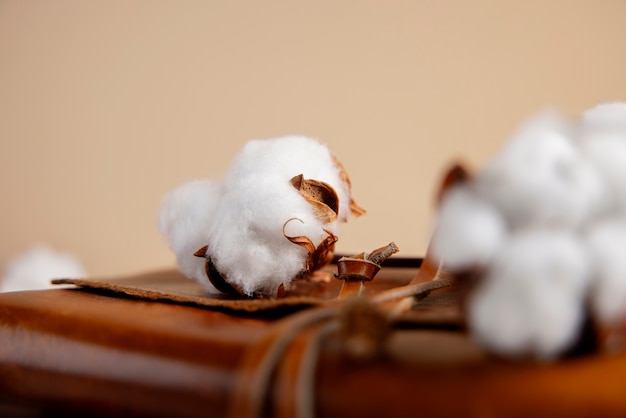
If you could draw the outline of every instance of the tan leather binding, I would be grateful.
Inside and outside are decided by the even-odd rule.
[[[376,312],[358,303],[351,307],[334,300],[329,288],[337,292],[340,285],[336,280],[311,284],[317,303],[264,305],[262,311],[240,306],[260,303],[244,299],[231,306],[200,301],[207,296],[172,270],[112,280],[84,280],[90,284],[82,290],[54,290],[0,294],[0,413],[6,405],[47,412],[102,416],[116,415],[197,417],[204,416],[294,416],[310,413],[325,417],[502,416],[626,416],[626,356],[601,353],[571,358],[550,365],[507,361],[491,357],[480,349],[464,331],[455,286],[433,287],[430,282],[408,310],[397,308],[408,299],[394,297],[375,305],[386,312],[400,311],[385,332],[385,322],[378,322]],[[416,278],[416,269],[383,269],[374,281],[367,284],[366,295],[389,295]]]

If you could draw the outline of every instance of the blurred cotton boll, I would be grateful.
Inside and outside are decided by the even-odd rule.
[[[482,267],[476,287],[468,297],[467,310],[469,329],[482,344],[503,356],[529,356],[544,359],[556,358],[575,343],[587,314],[600,327],[609,328],[624,319],[626,311],[626,103],[607,103],[588,110],[579,121],[570,121],[553,112],[541,114],[525,124],[486,168],[464,184],[473,193],[456,191],[447,196],[440,209],[438,226],[433,241],[437,256],[444,261],[444,266],[454,272],[459,267]],[[502,238],[495,239],[494,212],[499,213],[507,231]]]
[[[544,113],[532,119],[508,142],[500,153],[475,179],[475,186],[483,197],[501,209],[509,224],[513,227],[532,225],[559,225],[567,227],[576,227],[596,213],[604,198],[605,189],[601,179],[593,168],[581,155],[576,144],[571,140],[576,128],[557,113]]]
[[[584,318],[583,301],[588,284],[589,263],[585,248],[574,234],[566,230],[531,229],[518,232],[511,236],[496,255],[486,275],[468,299],[468,312],[469,326],[473,334],[484,346],[503,355],[515,357],[534,357],[540,359],[552,359],[571,347],[577,338]]]
[[[591,108],[584,112],[581,119],[586,128],[593,131],[604,130],[608,130],[625,133],[626,131],[626,102],[617,102],[611,102],[599,104],[592,108]]]
[[[591,305],[595,314],[600,321],[607,324],[617,321],[626,314],[626,219],[610,219],[597,222],[590,226],[586,235],[589,250],[594,262],[594,278],[591,295]]]
[[[582,120],[582,129],[581,148],[582,152],[600,174],[608,189],[610,198],[606,206],[609,212],[618,212],[626,216],[626,103],[615,102],[597,106],[584,113]]]
[[[206,279],[205,264],[204,259],[194,256],[195,252],[208,243],[208,233],[215,219],[214,215],[221,196],[221,190],[219,185],[208,180],[192,180],[179,186],[165,196],[158,218],[158,225],[160,233],[167,239],[170,248],[176,256],[180,271],[188,277],[196,279],[208,290],[212,292],[218,292]]]
[[[506,225],[500,213],[490,204],[478,196],[467,185],[459,185],[452,188],[444,195],[438,215],[437,226],[432,240],[431,251],[434,256],[445,263],[446,267],[453,271],[458,271],[482,266],[490,262],[493,255],[501,245],[506,236]]]
[[[56,251],[44,245],[38,245],[11,260],[5,265],[4,276],[0,284],[0,291],[5,292],[29,290],[47,289],[53,287],[50,282],[53,278],[77,278],[85,276],[85,271],[80,261],[74,256],[70,254]]]

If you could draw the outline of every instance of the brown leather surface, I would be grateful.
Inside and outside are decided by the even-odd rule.
[[[170,304],[125,299],[76,290],[53,290],[49,291],[0,294],[0,393],[11,401],[18,400],[53,408],[101,409],[164,416],[202,416],[208,406],[218,415],[223,415],[228,405],[226,394],[231,390],[235,369],[243,348],[262,337],[267,319],[233,317],[223,313]]]
[[[0,401],[7,405],[25,405],[37,411],[54,411],[68,414],[193,417],[198,416],[260,416],[262,412],[275,416],[296,416],[302,393],[302,366],[315,366],[310,389],[315,413],[323,417],[379,416],[570,416],[626,416],[626,356],[601,354],[578,357],[551,364],[509,362],[488,357],[465,333],[450,302],[454,295],[448,288],[430,292],[411,313],[419,320],[398,323],[383,339],[379,355],[365,359],[346,357],[345,335],[328,333],[312,363],[306,362],[310,341],[329,323],[311,318],[336,305],[313,306],[298,311],[264,310],[255,313],[208,308],[192,302],[144,299],[109,290],[75,289],[0,294]],[[180,280],[171,271],[124,278],[126,284],[142,288],[152,281],[164,289]],[[417,270],[387,271],[383,269],[375,281],[395,276],[390,282],[409,283]],[[257,386],[259,375],[259,363],[272,365],[267,387]],[[274,364],[264,356],[282,336],[285,343]],[[249,407],[251,392],[263,397],[261,412]],[[168,291],[181,292],[177,284]],[[293,338],[284,337],[293,329]],[[298,321],[306,326],[293,327]]]

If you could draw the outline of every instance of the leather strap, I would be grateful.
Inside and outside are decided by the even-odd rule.
[[[237,380],[233,394],[231,404],[230,416],[234,418],[260,418],[267,408],[266,401],[272,382],[273,374],[296,338],[300,336],[303,331],[312,326],[323,322],[333,317],[337,311],[337,305],[333,305],[299,312],[273,326],[262,342],[251,347],[245,352],[237,373]],[[297,350],[296,353],[303,351]]]
[[[250,347],[245,353],[237,371],[237,381],[231,402],[230,417],[259,418],[271,411],[271,416],[286,418],[294,417],[307,418],[315,416],[315,374],[317,362],[323,343],[330,334],[339,330],[351,321],[344,318],[367,318],[360,321],[361,325],[348,325],[347,328],[356,328],[356,349],[350,349],[350,331],[339,336],[354,356],[376,356],[377,344],[381,345],[389,322],[400,317],[398,307],[408,310],[412,306],[405,304],[406,300],[425,295],[437,289],[453,285],[455,281],[448,279],[414,284],[380,293],[370,297],[359,297],[337,300],[326,305],[299,312],[275,324],[260,343]],[[369,320],[367,311],[381,310],[381,320]],[[365,338],[361,340],[360,329],[370,327]]]

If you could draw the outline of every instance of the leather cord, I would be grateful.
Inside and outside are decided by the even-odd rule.
[[[261,418],[270,406],[265,403],[272,392],[272,384],[279,392],[279,400],[273,403],[273,415],[282,418],[294,417],[305,418],[314,418],[314,395],[316,366],[325,339],[339,328],[338,318],[347,301],[337,300],[326,305],[299,312],[275,324],[262,341],[246,351],[238,369],[237,381],[231,402],[230,416],[234,418]],[[407,299],[423,297],[434,290],[450,286],[456,283],[453,279],[442,279],[421,283],[413,284],[379,293],[370,298],[364,297],[355,298],[379,307],[384,306],[384,311],[391,322],[398,314],[398,308],[410,309],[411,305],[406,303]]]

